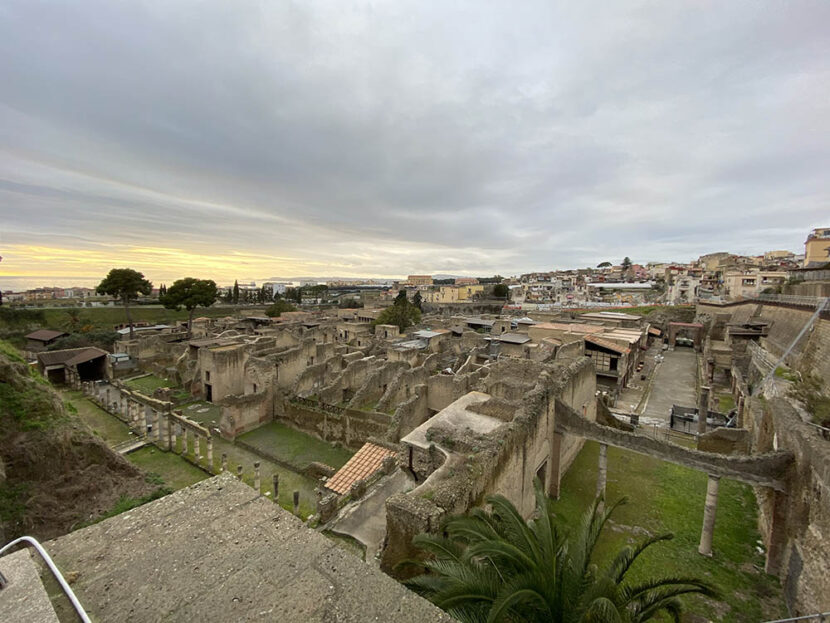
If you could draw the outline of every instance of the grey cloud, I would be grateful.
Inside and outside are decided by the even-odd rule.
[[[587,264],[628,254],[636,260],[687,258],[716,249],[761,253],[767,246],[799,248],[807,228],[826,224],[830,80],[830,4],[814,2],[642,3],[400,3],[347,6],[343,3],[107,2],[50,3],[18,0],[0,6],[0,124],[1,224],[7,240],[21,241],[34,232],[77,237],[90,244],[118,237],[138,243],[159,240],[159,228],[172,240],[207,249],[217,245],[342,264],[364,273],[515,271]]]

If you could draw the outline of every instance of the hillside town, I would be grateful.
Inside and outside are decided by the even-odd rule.
[[[498,277],[486,278],[464,277],[435,278],[429,275],[413,275],[397,280],[357,279],[314,280],[246,282],[223,286],[221,302],[262,304],[290,294],[301,306],[357,304],[369,305],[391,301],[402,287],[413,295],[417,290],[425,303],[436,304],[474,303],[484,300],[503,299],[511,310],[539,310],[655,304],[674,305],[690,304],[699,299],[718,301],[733,301],[762,294],[781,294],[790,286],[798,285],[798,291],[826,297],[828,291],[819,284],[827,279],[828,247],[830,243],[830,229],[818,228],[808,232],[803,252],[772,250],[756,256],[743,256],[727,252],[707,253],[688,263],[670,262],[649,262],[643,265],[633,263],[627,258],[619,264],[604,261],[594,268],[558,270],[528,273],[506,278]],[[110,303],[106,297],[97,295],[94,288],[78,287],[42,287],[18,292],[9,290],[2,292],[3,300],[9,305],[78,304],[96,306]],[[158,298],[160,290],[157,286],[143,301],[150,302]],[[496,285],[506,286],[507,290],[494,291]]]

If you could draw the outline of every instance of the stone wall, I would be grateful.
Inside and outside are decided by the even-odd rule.
[[[830,610],[830,441],[823,439],[815,428],[804,422],[794,408],[786,400],[775,398],[766,402],[750,399],[744,419],[751,436],[754,453],[784,448],[794,453],[795,465],[791,471],[787,495],[761,487],[756,490],[759,502],[759,525],[768,553],[768,571],[780,575],[788,608],[793,616],[803,615]]]
[[[241,434],[252,430],[272,420],[274,415],[274,402],[270,390],[253,394],[226,397],[222,404],[222,415],[220,421],[220,434],[227,439],[232,439]]]
[[[792,305],[767,303],[759,304],[756,300],[724,305],[712,305],[698,304],[697,309],[699,314],[704,313],[713,318],[722,319],[724,314],[730,312],[730,322],[744,322],[750,319],[764,320],[770,323],[769,334],[760,339],[760,345],[777,359],[783,354],[812,316],[815,310],[808,307],[797,307]],[[801,338],[785,361],[786,364],[804,374],[813,374],[825,379],[830,379],[830,313],[826,312],[814,323],[813,329]]]
[[[520,402],[493,398],[503,410],[515,404],[515,411],[511,420],[487,435],[455,431],[451,433],[435,426],[426,433],[438,447],[451,449],[445,462],[436,469],[435,455],[422,453],[423,472],[431,475],[411,493],[394,495],[387,500],[387,536],[381,560],[382,569],[395,574],[395,564],[402,559],[420,555],[412,546],[413,526],[435,530],[441,518],[449,514],[461,513],[483,502],[486,495],[497,492],[505,495],[526,515],[532,511],[534,503],[534,477],[540,476],[548,493],[557,492],[561,471],[569,465],[583,443],[580,439],[555,434],[555,399],[558,398],[589,418],[595,419],[595,377],[592,364],[586,357],[566,364],[540,364],[524,360],[501,360],[491,368],[489,375],[476,383],[475,389],[495,395],[494,389],[524,385],[525,391]]]
[[[293,428],[312,435],[327,442],[339,443],[353,449],[359,449],[370,437],[385,438],[392,419],[386,414],[348,409],[334,409],[330,407],[316,407],[287,402],[283,409],[275,409],[275,418],[283,421]]]

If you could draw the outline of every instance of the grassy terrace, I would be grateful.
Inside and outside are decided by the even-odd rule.
[[[181,410],[184,416],[206,427],[214,426],[218,426],[222,411],[222,407],[213,403],[205,401],[195,401],[176,408]]]
[[[313,461],[321,462],[337,469],[343,466],[349,459],[353,453],[348,450],[338,447],[296,430],[277,422],[271,422],[239,437],[240,440],[281,461],[291,466],[298,471],[302,471]]]
[[[152,394],[156,389],[161,388],[172,387],[174,384],[166,379],[162,379],[153,375],[149,375],[125,381],[125,385],[129,388],[139,391],[146,395],[152,396]]]
[[[77,415],[95,434],[99,436],[110,446],[114,446],[131,438],[128,426],[90,401],[79,391],[64,391],[60,392],[66,403],[71,404],[71,408],[66,407],[71,413],[73,408]]]
[[[273,494],[273,474],[280,474],[279,503],[286,509],[293,510],[293,491],[300,491],[300,514],[305,518],[315,511],[317,481],[267,460],[248,450],[216,436],[214,438],[214,474],[220,469],[222,453],[228,455],[228,470],[235,474],[237,466],[242,464],[245,482],[253,486],[253,464],[260,461],[262,492]],[[339,469],[351,457],[352,453],[277,423],[271,423],[244,436],[251,443],[301,471],[312,461],[320,461]],[[209,477],[208,473],[192,464],[179,455],[182,440],[178,439],[175,452],[165,452],[151,445],[126,455],[127,459],[161,480],[159,484],[177,490]],[[76,391],[62,391],[63,399],[70,403],[79,418],[83,421],[111,447],[131,438],[128,427],[114,416],[110,415]],[[186,416],[207,425],[218,419],[220,407],[200,400],[182,408]],[[204,446],[200,450],[204,454],[206,450]]]
[[[207,473],[188,462],[178,455],[163,451],[154,446],[150,445],[128,454],[126,458],[149,473],[160,477],[164,485],[174,490],[183,488],[210,477]]]
[[[702,521],[707,477],[703,473],[641,455],[609,447],[607,497],[612,502],[626,495],[629,503],[617,509],[599,545],[598,560],[605,561],[620,548],[649,534],[672,532],[675,540],[652,547],[632,569],[633,578],[649,575],[695,575],[710,581],[720,589],[724,597],[720,604],[697,596],[684,599],[687,611],[726,623],[753,623],[786,615],[778,579],[763,573],[764,557],[755,549],[760,538],[756,527],[758,510],[751,487],[731,480],[721,479],[712,558],[702,557],[697,551]],[[566,525],[575,525],[595,495],[598,449],[597,443],[587,442],[562,482],[562,496],[553,506]]]
[[[259,461],[261,465],[261,490],[263,494],[273,494],[273,474],[279,474],[279,502],[285,509],[293,510],[293,491],[298,490],[300,494],[300,515],[305,518],[312,514],[316,508],[316,495],[314,491],[318,484],[316,480],[309,478],[265,460],[248,450],[216,436],[213,443],[214,474],[218,472],[221,467],[221,460],[222,454],[227,454],[228,460],[228,470],[236,475],[237,465],[243,465],[243,480],[253,487],[253,464]],[[177,455],[181,448],[181,440],[177,439],[175,454],[169,453],[171,457],[184,463],[186,461]],[[206,449],[202,448],[203,454]]]

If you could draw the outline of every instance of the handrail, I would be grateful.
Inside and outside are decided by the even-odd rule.
[[[764,623],[787,623],[797,621],[804,621],[814,619],[818,619],[819,623],[821,623],[827,620],[827,617],[830,617],[830,611],[828,612],[818,613],[809,615],[805,615],[791,618],[772,620],[773,621],[767,621]]]
[[[34,547],[46,564],[70,601],[80,619],[85,623],[91,623],[90,619],[69,585],[49,555],[40,543],[35,538],[27,536],[22,536],[12,541],[0,549],[0,556],[9,549],[18,544],[25,543]]]

